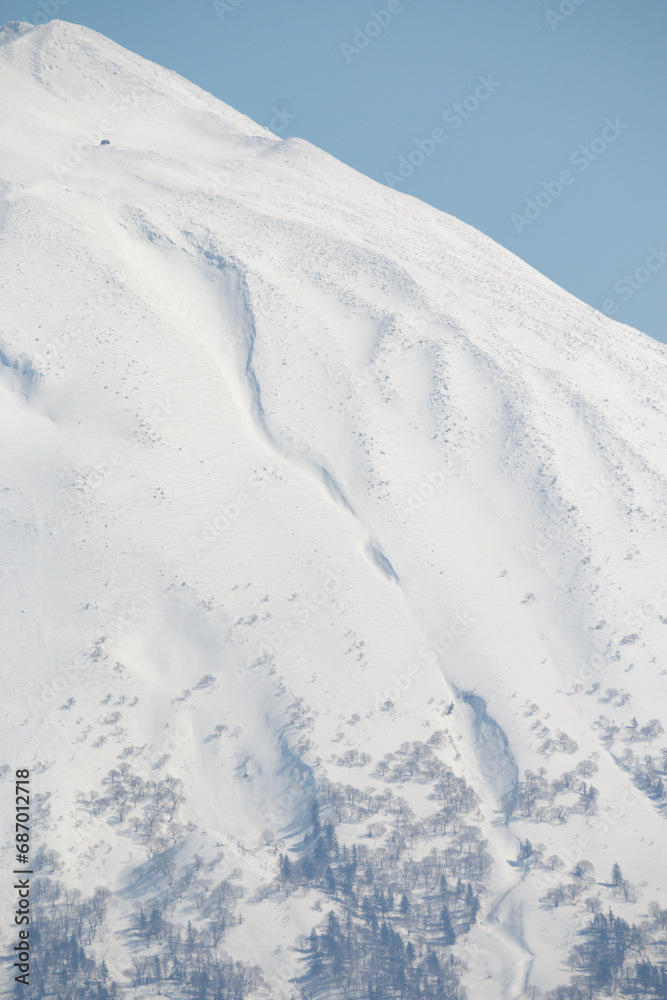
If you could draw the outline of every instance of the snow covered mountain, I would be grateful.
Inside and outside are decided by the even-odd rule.
[[[14,21],[0,30],[0,227],[1,585],[5,707],[2,746],[6,774],[31,769],[34,892],[40,943],[33,954],[34,996],[295,997],[469,996],[473,1000],[535,996],[577,977],[591,987],[659,989],[659,972],[634,973],[636,957],[660,965],[667,913],[667,861],[664,852],[667,758],[667,557],[663,522],[667,499],[667,348],[601,315],[467,225],[360,175],[301,139],[280,139],[189,83],[83,27],[55,21],[39,28]],[[2,828],[5,872],[14,865],[13,803]],[[605,933],[619,942],[615,961],[593,963]],[[5,913],[16,904],[8,876],[3,891]]]

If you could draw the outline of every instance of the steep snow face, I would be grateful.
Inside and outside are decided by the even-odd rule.
[[[310,889],[273,897],[260,891],[277,877],[277,853],[302,841],[323,780],[382,790],[381,756],[446,729],[441,758],[479,794],[479,822],[493,860],[479,918],[469,934],[467,983],[474,998],[517,996],[529,980],[546,987],[563,978],[562,957],[587,912],[578,900],[557,923],[543,911],[544,872],[507,866],[527,836],[570,866],[583,857],[595,866],[602,903],[613,861],[642,892],[613,905],[634,920],[667,879],[660,800],[645,794],[641,759],[662,749],[667,702],[664,650],[667,586],[663,517],[667,498],[666,347],[591,310],[475,230],[409,197],[379,186],[301,140],[281,140],[187,82],[84,28],[53,21],[39,29],[13,22],[0,31],[3,148],[0,153],[2,490],[1,516],[6,712],[4,750],[10,768],[46,764],[33,791],[51,794],[51,814],[34,836],[67,858],[65,879],[89,893],[99,883],[115,891],[119,922],[125,900],[143,898],[134,873],[156,853],[155,844],[132,842],[76,803],[123,760],[145,779],[168,773],[184,781],[183,823],[173,837],[180,864],[221,849],[244,883],[243,920],[224,941],[232,957],[261,964],[276,996],[300,970],[291,948],[319,919]],[[521,808],[525,772],[543,767],[548,780],[591,761],[598,814],[572,808],[573,792],[537,816]],[[408,780],[402,790],[418,818],[431,808]]]

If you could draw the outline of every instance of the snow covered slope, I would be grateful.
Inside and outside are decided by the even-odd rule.
[[[481,903],[476,920],[451,889],[459,974],[474,1000],[518,997],[530,982],[545,989],[570,978],[563,959],[597,905],[640,923],[651,900],[667,900],[663,793],[667,716],[667,563],[663,521],[667,495],[667,348],[582,304],[486,237],[426,205],[371,181],[300,139],[281,140],[191,84],[84,28],[56,21],[39,28],[13,22],[0,30],[0,272],[1,540],[5,714],[1,749],[8,768],[32,767],[33,794],[44,796],[32,839],[61,854],[60,881],[89,897],[97,885],[112,891],[103,928],[86,944],[122,985],[132,958],[168,947],[162,939],[128,945],[131,915],[154,904],[174,924],[210,927],[210,887],[235,886],[234,909],[222,904],[225,954],[263,970],[246,995],[298,996],[310,959],[304,941],[331,908],[343,920],[350,898],[307,870],[290,884],[278,856],[288,854],[298,869],[323,824],[331,823],[341,846],[365,845],[407,866],[440,851],[449,877],[480,835],[492,860],[466,875]],[[477,795],[471,818],[428,831],[429,785],[439,766],[451,769]],[[419,914],[436,899],[405,875],[391,925],[424,956],[441,932],[397,905],[401,893]],[[594,866],[582,896],[583,875],[567,875],[582,858]],[[124,768],[128,808],[111,809]],[[314,986],[312,996],[345,996],[345,988]],[[614,861],[621,865],[625,886],[608,886]],[[174,981],[160,983],[165,996],[189,996]],[[525,839],[541,846],[514,863]],[[190,881],[178,897],[171,890],[185,871]],[[418,763],[424,753],[434,769],[429,779]],[[149,989],[137,974],[132,997]],[[335,803],[346,785],[348,813]]]

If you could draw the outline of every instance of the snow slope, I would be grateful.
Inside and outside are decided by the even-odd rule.
[[[82,27],[55,21],[39,28],[12,22],[0,31],[2,146],[0,154],[0,347],[2,584],[5,711],[2,757],[11,768],[48,764],[32,790],[51,793],[51,826],[45,817],[40,839],[67,858],[66,879],[86,892],[103,883],[119,894],[150,854],[82,813],[75,795],[95,789],[123,755],[145,776],[168,771],[184,781],[189,831],[178,840],[182,858],[220,848],[245,885],[242,924],[230,931],[226,951],[262,966],[277,998],[294,972],[293,942],[317,921],[308,892],[258,904],[251,894],[275,877],[276,853],[303,837],[318,776],[366,787],[376,761],[405,741],[426,739],[445,719],[456,766],[478,792],[494,867],[479,921],[469,936],[467,985],[473,998],[517,997],[529,981],[546,987],[568,978],[563,961],[584,909],[557,920],[541,906],[532,877],[507,864],[527,835],[569,863],[585,856],[603,884],[615,860],[640,891],[636,903],[618,904],[634,920],[667,888],[662,812],[621,765],[625,727],[667,717],[667,567],[663,521],[667,494],[666,347],[601,315],[465,224],[358,174],[301,139],[282,140],[185,81]],[[599,817],[530,824],[511,812],[518,776],[543,766],[552,778],[586,758],[598,763]],[[369,755],[373,762],[352,769],[339,762],[347,750]],[[620,727],[616,744],[601,740],[600,715]],[[658,753],[665,740],[647,734],[637,751]]]

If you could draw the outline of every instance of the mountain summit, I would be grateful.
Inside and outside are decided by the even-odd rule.
[[[11,21],[0,30],[3,147],[0,152],[2,500],[0,508],[6,767],[31,769],[35,904],[42,903],[35,996],[56,997],[60,972],[71,996],[336,998],[420,996],[495,1000],[578,980],[593,992],[626,981],[644,990],[633,962],[657,963],[667,897],[664,843],[667,701],[664,511],[667,503],[667,348],[603,316],[461,221],[370,180],[299,138],[282,140],[191,84],[85,28],[55,20],[39,28]]]

